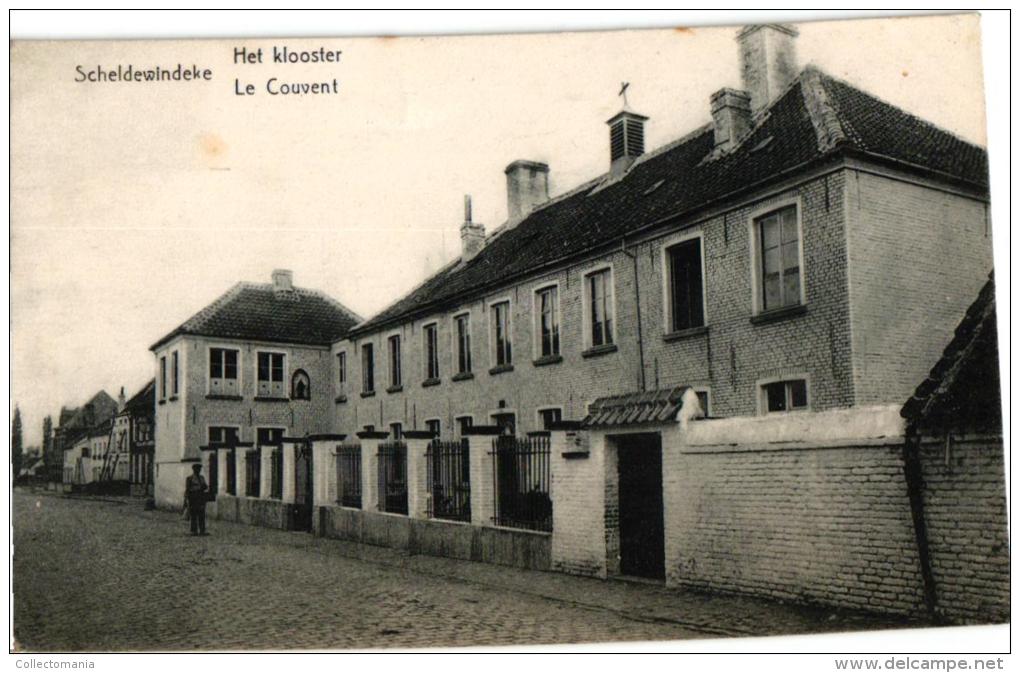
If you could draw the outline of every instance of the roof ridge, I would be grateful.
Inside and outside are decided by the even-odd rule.
[[[813,65],[807,65],[795,81],[800,81],[803,100],[809,117],[815,130],[819,152],[825,154],[848,139],[835,107],[829,97],[822,82],[823,72]]]
[[[850,88],[901,113],[930,128],[953,137],[954,139],[975,149],[987,153],[987,147],[974,142],[963,137],[953,131],[933,123],[925,118],[906,109],[851,82],[824,71],[813,64],[804,69],[812,68],[820,77]]]
[[[361,316],[324,291],[314,288],[295,288],[298,289],[302,289],[313,295],[323,299],[342,311],[346,313],[355,320],[355,324],[364,320]]]

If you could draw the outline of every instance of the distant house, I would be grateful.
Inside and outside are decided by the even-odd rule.
[[[333,402],[330,346],[360,320],[357,315],[321,291],[294,287],[291,271],[276,270],[270,284],[240,283],[151,346],[156,365],[155,388],[155,497],[158,507],[177,507],[182,504],[184,480],[200,457],[200,446],[244,443],[255,450],[262,445],[279,445],[284,436],[328,432]],[[210,473],[219,463],[215,458],[206,468]],[[213,483],[217,474],[206,474]]]
[[[155,410],[155,379],[148,382],[142,389],[124,403],[114,420],[114,450],[117,456],[114,471],[116,479],[125,479],[130,481],[132,495],[153,495],[153,456],[155,444],[154,425]]]
[[[95,469],[93,452],[102,445],[101,439],[104,435],[104,426],[108,444],[108,437],[112,423],[109,423],[118,410],[118,403],[104,391],[99,391],[84,405],[77,409],[61,409],[59,425],[54,431],[54,452],[59,451],[62,456],[63,472],[63,482],[68,483],[87,483],[93,480]]]

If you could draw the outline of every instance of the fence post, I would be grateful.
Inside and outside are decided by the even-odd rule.
[[[292,442],[285,442],[281,448],[283,453],[282,482],[282,501],[285,503],[294,503],[296,498],[296,490],[295,483],[296,457],[297,445]]]
[[[227,494],[227,466],[228,450],[224,449],[219,449],[215,451],[217,463],[217,496]]]
[[[312,497],[314,507],[330,505],[328,491],[330,458],[333,442],[326,440],[309,440],[312,453]]]
[[[265,445],[260,448],[259,453],[259,497],[266,500],[272,496],[272,454],[275,447],[272,445]]]
[[[247,447],[239,447],[235,452],[235,496],[242,497],[246,495],[246,480],[245,459],[247,452]]]
[[[403,433],[407,448],[407,477],[408,499],[408,516],[416,518],[427,518],[429,514],[428,506],[429,488],[427,458],[426,454],[430,443],[434,436],[429,430],[410,430]]]
[[[380,442],[388,437],[389,433],[382,431],[362,431],[357,433],[361,446],[362,510],[367,511],[379,511],[379,504],[378,483],[379,479],[378,468],[378,447]]]
[[[492,445],[495,438],[501,434],[501,428],[497,426],[487,426],[477,425],[462,431],[469,441],[470,461],[471,523],[475,525],[492,525],[495,516],[494,499],[495,495],[493,449]]]

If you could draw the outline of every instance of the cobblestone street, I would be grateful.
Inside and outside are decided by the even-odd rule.
[[[19,650],[181,650],[403,648],[657,640],[886,628],[895,624],[872,616],[838,613],[748,599],[677,592],[653,585],[603,581],[420,556],[295,533],[210,521],[211,537],[193,538],[179,515],[143,510],[140,503],[65,498],[17,491],[13,496],[14,536],[14,632]]]

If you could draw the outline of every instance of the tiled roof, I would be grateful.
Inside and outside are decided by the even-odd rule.
[[[77,409],[74,415],[63,427],[68,430],[75,430],[86,429],[103,423],[117,413],[117,403],[106,391],[100,390],[86,403]]]
[[[155,399],[155,379],[152,379],[138,392],[126,402],[122,413],[127,412],[147,413],[151,414],[154,413]]]
[[[512,229],[495,231],[479,254],[467,263],[455,261],[380,313],[353,329],[352,334],[362,333],[418,315],[437,310],[510,281],[517,277],[615,243],[637,232],[704,209],[833,155],[845,151],[933,171],[985,191],[987,183],[986,151],[810,67],[755,122],[755,128],[733,151],[713,158],[714,140],[711,124],[639,159],[622,179],[612,182],[604,176],[545,204]]]
[[[240,283],[151,346],[153,350],[179,335],[197,335],[234,340],[247,340],[328,346],[345,335],[350,328],[361,320],[359,316],[322,292],[300,288],[287,291],[276,291],[271,284]]]
[[[999,378],[994,279],[991,275],[974,303],[969,307],[940,359],[901,410],[901,415],[915,427],[930,428],[978,428],[982,430],[1001,430],[1001,404]]]
[[[624,394],[601,398],[590,404],[588,416],[582,421],[582,425],[588,427],[631,425],[645,423],[663,422],[675,419],[682,406],[682,400],[686,387],[675,387],[677,388]]]

